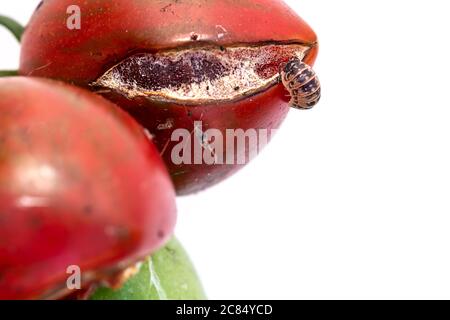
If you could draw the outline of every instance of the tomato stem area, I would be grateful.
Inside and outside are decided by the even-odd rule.
[[[16,70],[0,70],[0,77],[16,76],[18,75],[18,71]]]
[[[0,15],[0,24],[10,31],[20,43],[21,39],[23,33],[25,29],[20,23],[13,19],[5,16]]]

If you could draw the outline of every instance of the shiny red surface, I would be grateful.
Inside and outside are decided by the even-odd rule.
[[[46,0],[33,16],[23,37],[20,70],[21,74],[54,78],[84,86],[88,86],[110,68],[135,52],[154,52],[167,49],[213,45],[221,46],[254,45],[266,43],[300,43],[311,47],[304,61],[312,65],[317,54],[317,39],[312,29],[281,0],[242,0],[238,1],[220,0],[185,0],[181,1],[123,0],[110,1],[78,0]],[[252,97],[242,100],[213,105],[185,106],[181,104],[163,103],[139,99],[127,100],[113,93],[104,95],[126,109],[155,136],[155,142],[158,147],[165,146],[170,132],[160,132],[154,124],[165,123],[168,118],[175,120],[173,129],[182,128],[193,131],[192,121],[202,119],[205,127],[226,128],[269,128],[280,124],[288,111],[288,100],[287,93],[280,84]],[[178,194],[186,194],[198,191],[220,181],[242,166],[198,165],[175,166],[166,155],[165,159],[174,180]],[[69,30],[65,23],[68,16],[66,10],[69,5],[79,5],[82,14],[80,30]],[[186,109],[191,110],[189,117]]]
[[[144,134],[141,128],[127,115],[108,101],[87,91],[52,81],[18,77],[0,79],[0,210],[0,299],[26,299],[41,298],[64,289],[67,277],[66,268],[70,265],[79,265],[86,283],[97,280],[102,275],[113,273],[159,248],[172,233],[176,217],[175,194],[171,181],[157,150]]]

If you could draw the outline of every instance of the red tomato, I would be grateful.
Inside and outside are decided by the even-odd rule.
[[[289,110],[289,93],[281,84],[280,71],[292,57],[312,65],[318,49],[316,36],[312,29],[281,0],[206,1],[202,0],[164,1],[143,0],[139,1],[121,0],[111,1],[81,0],[46,0],[33,16],[23,37],[20,74],[54,78],[91,88],[121,106],[154,135],[154,142],[162,154],[179,194],[187,194],[204,189],[222,180],[242,167],[238,161],[195,164],[193,160],[180,163],[174,160],[173,150],[181,141],[173,138],[175,129],[185,129],[191,136],[191,150],[195,153],[194,144],[199,142],[204,150],[206,141],[201,141],[202,134],[196,134],[195,121],[201,121],[203,129],[217,129],[225,138],[227,129],[258,130],[269,130],[278,128]],[[222,149],[213,150],[218,159],[225,159],[231,155],[245,154],[247,162],[255,146],[242,143],[229,143]],[[79,30],[74,23],[69,29],[65,22],[76,18],[76,11],[66,11],[73,4],[80,9]]]
[[[157,150],[134,120],[108,101],[85,90],[48,80],[17,77],[0,79],[0,210],[0,299],[27,299],[57,297],[67,294],[66,280],[69,276],[66,271],[69,266],[81,267],[83,287],[108,279],[163,245],[172,233],[176,214],[174,188]]]

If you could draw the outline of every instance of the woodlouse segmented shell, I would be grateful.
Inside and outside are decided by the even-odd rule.
[[[317,75],[311,67],[296,57],[288,62],[281,72],[281,78],[284,85],[291,95],[290,106],[299,109],[309,109],[316,105],[319,101],[321,96],[321,87]]]

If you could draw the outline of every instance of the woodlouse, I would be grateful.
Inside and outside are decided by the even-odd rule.
[[[291,99],[289,103],[291,107],[299,109],[309,109],[316,105],[319,101],[321,96],[321,90],[320,83],[316,74],[312,68],[297,58],[294,58],[289,61],[281,71],[281,78],[282,82],[291,95]]]

